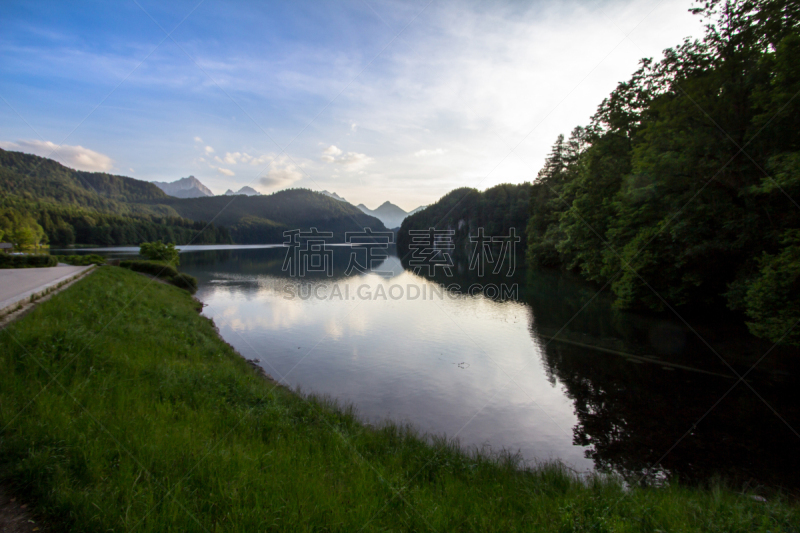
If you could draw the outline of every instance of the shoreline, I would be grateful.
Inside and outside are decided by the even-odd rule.
[[[183,290],[151,280],[119,267],[99,267],[91,279],[61,292],[0,333],[0,368],[11,370],[0,375],[0,480],[55,530],[84,529],[199,530],[330,529],[334,530],[435,529],[576,531],[604,523],[611,530],[642,521],[664,528],[692,531],[758,530],[768,522],[772,531],[791,531],[800,521],[800,509],[776,493],[764,503],[715,484],[710,490],[686,487],[631,488],[613,479],[594,475],[583,481],[557,463],[525,465],[509,453],[489,456],[388,421],[377,428],[360,421],[353,407],[312,395],[300,395],[282,385],[223,341],[213,320],[200,314],[203,304]]]

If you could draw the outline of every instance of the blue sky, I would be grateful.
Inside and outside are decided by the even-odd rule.
[[[358,1],[348,2],[220,2],[216,0],[169,2],[140,0],[113,2],[4,2],[0,58],[0,147],[49,156],[73,167],[111,172],[147,180],[170,181],[193,174],[217,193],[247,185],[266,193],[288,187],[327,189],[373,209],[387,199],[408,210],[434,201],[451,189],[465,185],[484,189],[498,183],[532,181],[557,135],[587,122],[604,96],[634,71],[641,57],[655,57],[687,36],[701,37],[702,26],[685,1],[539,2]]]

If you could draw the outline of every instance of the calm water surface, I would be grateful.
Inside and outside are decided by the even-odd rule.
[[[706,317],[647,317],[613,311],[607,291],[557,272],[518,272],[514,278],[470,278],[463,263],[451,278],[431,279],[411,272],[392,254],[372,273],[345,276],[350,250],[340,246],[334,255],[333,277],[290,278],[282,269],[286,249],[279,246],[195,246],[182,248],[180,270],[197,276],[205,315],[214,319],[224,339],[248,359],[256,359],[267,373],[295,388],[354,404],[365,420],[409,422],[421,431],[458,438],[463,446],[518,453],[528,461],[559,459],[578,471],[614,471],[632,480],[678,478],[687,482],[701,482],[720,475],[737,485],[767,484],[793,490],[799,489],[800,411],[796,397],[798,351],[764,344],[746,334],[733,320],[709,323]],[[481,293],[463,294],[475,282],[517,284],[519,297],[494,300]],[[136,251],[136,247],[86,250],[118,257]],[[733,374],[743,374],[769,351],[742,384]],[[460,284],[462,295],[445,287]]]

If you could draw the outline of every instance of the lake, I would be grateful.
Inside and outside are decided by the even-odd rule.
[[[528,462],[559,459],[578,472],[605,471],[624,475],[630,482],[657,483],[672,479],[698,484],[720,475],[736,486],[763,484],[793,490],[799,489],[800,407],[797,401],[798,351],[754,339],[734,316],[649,316],[618,312],[611,305],[608,287],[595,286],[561,272],[523,271],[478,277],[465,258],[456,262],[451,275],[415,272],[391,250],[367,271],[348,270],[352,250],[347,246],[333,247],[327,272],[310,272],[302,279],[285,270],[287,247],[271,246],[183,246],[180,270],[197,277],[204,314],[214,320],[223,338],[248,359],[256,359],[267,373],[291,387],[354,405],[364,420],[375,425],[387,420],[411,424],[422,432],[456,438],[466,447],[517,453]],[[137,248],[90,249],[79,251],[121,257],[137,253]],[[742,382],[737,379],[758,362]]]

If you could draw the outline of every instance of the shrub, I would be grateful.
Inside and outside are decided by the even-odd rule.
[[[186,290],[192,294],[196,293],[198,283],[196,277],[184,273],[180,273],[173,277],[168,281],[172,284],[176,286]]]
[[[159,241],[148,243],[142,243],[140,246],[140,255],[141,255],[152,261],[160,261],[168,263],[175,266],[179,265],[179,253],[176,249],[174,243],[163,243]]]
[[[129,260],[125,261],[121,261],[120,266],[134,271],[156,276],[160,278],[171,278],[178,275],[178,271],[173,266],[163,262],[139,260]]]
[[[22,255],[0,254],[0,269],[23,268],[34,268],[51,267],[56,266],[58,262],[55,257],[42,254],[30,254]]]
[[[130,270],[155,276],[171,284],[188,291],[192,294],[196,293],[198,283],[196,278],[188,274],[178,272],[173,266],[163,262],[154,261],[132,260],[120,261],[120,266]]]

